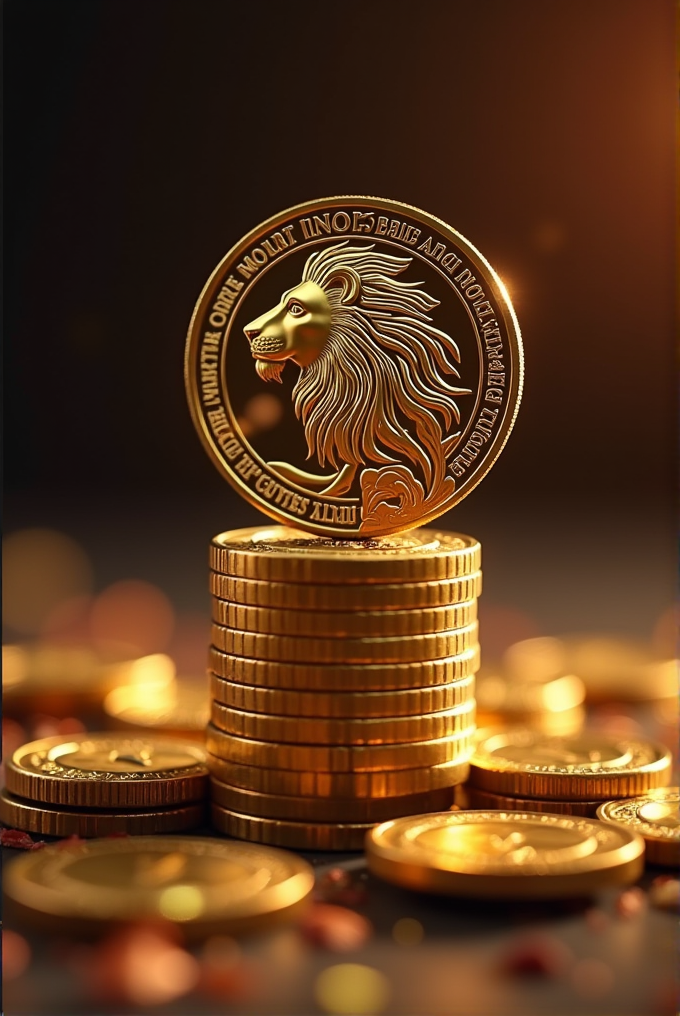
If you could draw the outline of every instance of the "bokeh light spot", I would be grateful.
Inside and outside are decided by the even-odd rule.
[[[315,1000],[325,1012],[342,1016],[372,1016],[383,1011],[388,1003],[390,995],[390,985],[385,975],[373,968],[359,964],[339,964],[326,969],[317,977],[314,988]]]
[[[146,582],[139,580],[123,580],[115,583],[107,588],[96,599],[91,610],[90,623],[93,642],[103,649],[117,647],[133,655],[159,653],[167,647],[173,632],[175,620],[174,612],[169,600],[161,590]]]
[[[422,924],[414,918],[402,918],[395,923],[392,929],[392,936],[395,942],[400,946],[409,947],[418,945],[423,941],[424,935],[424,930]]]
[[[183,885],[170,886],[162,892],[159,899],[159,909],[163,916],[170,920],[177,921],[185,921],[195,919],[205,910],[205,903],[202,891],[195,886]]]
[[[12,980],[22,975],[28,967],[31,960],[31,951],[28,942],[18,933],[5,929],[2,935],[2,956],[3,978],[6,981]]]

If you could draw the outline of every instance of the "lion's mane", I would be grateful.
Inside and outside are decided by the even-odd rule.
[[[393,464],[407,458],[421,469],[427,487],[442,481],[446,456],[459,434],[449,434],[450,428],[461,420],[454,396],[470,392],[448,382],[447,376],[460,377],[450,358],[461,359],[454,339],[432,325],[429,312],[440,303],[414,284],[395,278],[411,264],[412,259],[376,252],[372,246],[355,247],[343,242],[314,254],[306,262],[302,281],[311,281],[322,287],[330,304],[332,317],[329,334],[321,354],[309,366],[302,368],[293,392],[295,411],[303,423],[309,456],[316,455],[322,467],[326,461],[337,469],[345,463],[357,466],[369,463]],[[351,269],[360,279],[360,293],[354,304],[343,303],[343,292],[332,277],[341,269]],[[443,433],[448,434],[444,451]]]

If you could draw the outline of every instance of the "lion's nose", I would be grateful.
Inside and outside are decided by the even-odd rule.
[[[244,328],[244,332],[249,342],[252,342],[256,337],[260,335],[262,329],[250,325]]]

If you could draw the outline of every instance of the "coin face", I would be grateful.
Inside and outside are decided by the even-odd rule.
[[[635,833],[594,820],[555,815],[543,815],[514,811],[469,811],[415,816],[390,821],[375,828],[367,837],[366,846],[369,868],[385,879],[420,890],[452,893],[456,895],[519,898],[572,896],[610,884],[624,884],[635,880],[642,872],[644,843]]]
[[[643,796],[631,799],[609,801],[601,805],[597,813],[599,819],[629,827],[642,835],[646,843],[646,858],[653,863],[668,865],[677,865],[680,861],[680,790],[676,787],[651,791]]]
[[[456,231],[430,214],[397,202],[367,197],[334,197],[300,205],[276,215],[246,235],[221,261],[202,292],[189,327],[184,375],[191,412],[203,444],[220,472],[249,500],[277,520],[313,532],[345,538],[379,536],[422,525],[446,511],[470,492],[497,459],[514,421],[522,391],[522,344],[514,312],[502,282],[480,253]]]

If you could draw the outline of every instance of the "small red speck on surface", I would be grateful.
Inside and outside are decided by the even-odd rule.
[[[548,934],[539,936],[527,936],[514,942],[501,954],[499,963],[501,971],[511,977],[538,977],[555,978],[563,976],[573,963],[573,956],[570,949],[558,939]]]
[[[680,908],[680,880],[671,876],[663,875],[654,879],[649,890],[649,901],[654,908],[676,911]]]
[[[620,894],[616,900],[615,909],[618,916],[623,919],[629,919],[638,915],[646,908],[647,900],[646,895],[642,889],[638,887],[631,887]]]
[[[71,847],[76,846],[84,842],[82,838],[76,834],[74,834],[59,840],[53,846],[59,849],[67,849]]]
[[[206,942],[199,958],[200,976],[197,988],[203,995],[226,998],[246,998],[252,993],[254,980],[252,970],[246,961],[238,944],[234,939],[224,936],[214,936]]]
[[[37,843],[29,834],[18,830],[10,829],[2,829],[0,832],[0,846],[18,849],[31,850],[44,846],[44,842]]]
[[[361,915],[344,907],[325,903],[315,903],[307,912],[300,927],[300,931],[305,940],[316,946],[339,952],[352,951],[361,947],[373,934],[373,928],[369,921]]]

